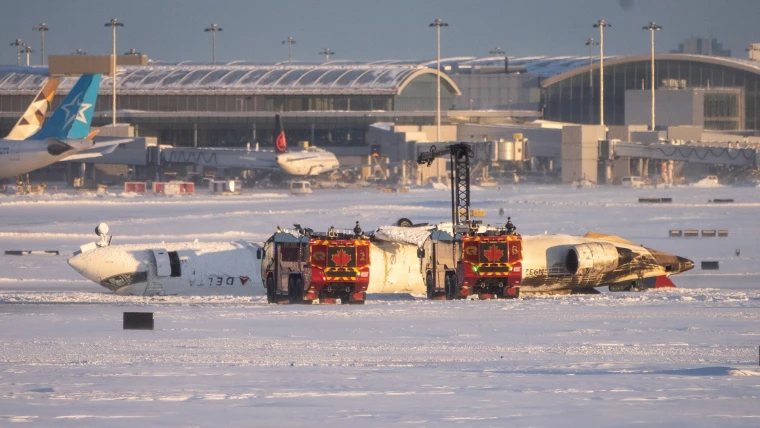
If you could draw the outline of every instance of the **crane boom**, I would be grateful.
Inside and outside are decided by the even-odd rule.
[[[452,202],[452,222],[454,226],[465,225],[470,226],[470,158],[474,158],[474,152],[470,145],[464,142],[446,146],[444,150],[438,151],[435,146],[431,146],[430,151],[419,153],[417,163],[430,166],[434,159],[450,156]]]

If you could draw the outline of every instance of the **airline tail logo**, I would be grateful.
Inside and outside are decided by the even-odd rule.
[[[50,78],[37,95],[24,114],[19,120],[16,125],[6,139],[13,140],[23,140],[28,138],[40,130],[45,120],[45,117],[54,96],[60,80],[59,78]]]
[[[31,139],[57,138],[62,139],[85,139],[89,134],[93,111],[97,98],[101,78],[101,74],[84,74],[79,79],[53,115]]]
[[[281,120],[280,115],[275,115],[275,121],[276,131],[275,145],[277,152],[282,153],[286,151],[287,147],[285,133],[282,124]]]

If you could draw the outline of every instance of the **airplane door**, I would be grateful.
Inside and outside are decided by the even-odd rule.
[[[171,264],[170,259],[168,253],[165,249],[152,249],[151,251],[153,255],[156,262],[156,273],[158,277],[167,277],[171,276]]]
[[[20,153],[19,149],[10,148],[10,160],[13,161],[19,161],[20,159]]]

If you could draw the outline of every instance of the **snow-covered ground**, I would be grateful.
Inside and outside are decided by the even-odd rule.
[[[472,191],[473,207],[486,209],[485,223],[503,223],[509,214],[522,234],[605,232],[694,260],[698,268],[673,278],[679,289],[641,293],[607,293],[590,296],[530,297],[512,301],[426,301],[423,296],[371,295],[366,306],[268,306],[263,297],[120,297],[81,277],[66,264],[66,256],[95,237],[94,226],[103,220],[110,225],[115,244],[181,241],[264,240],[277,228],[299,223],[317,230],[352,227],[357,219],[365,230],[393,223],[400,217],[429,222],[450,221],[450,194],[447,190],[423,189],[385,195],[373,189],[317,190],[312,195],[293,197],[282,191],[265,191],[232,197],[197,196],[161,198],[117,194],[93,195],[0,196],[0,249],[61,250],[62,256],[0,256],[0,427],[28,421],[43,426],[317,426],[643,426],[756,426],[760,425],[758,349],[760,342],[760,188],[692,187],[645,189],[509,186]],[[122,331],[123,311],[154,311],[155,331]],[[729,229],[728,238],[669,238],[669,229]],[[673,197],[673,204],[639,204],[638,197]],[[719,271],[700,271],[701,260],[720,261]],[[734,198],[734,204],[713,204],[707,200]]]

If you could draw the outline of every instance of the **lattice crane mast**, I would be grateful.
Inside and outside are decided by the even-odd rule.
[[[438,151],[435,146],[431,146],[430,151],[419,153],[417,161],[418,164],[425,164],[429,167],[435,159],[447,156],[451,157],[450,158],[452,202],[452,221],[455,227],[463,225],[471,227],[470,204],[470,159],[474,157],[474,152],[471,146],[466,143],[458,143],[447,146],[442,150]]]

